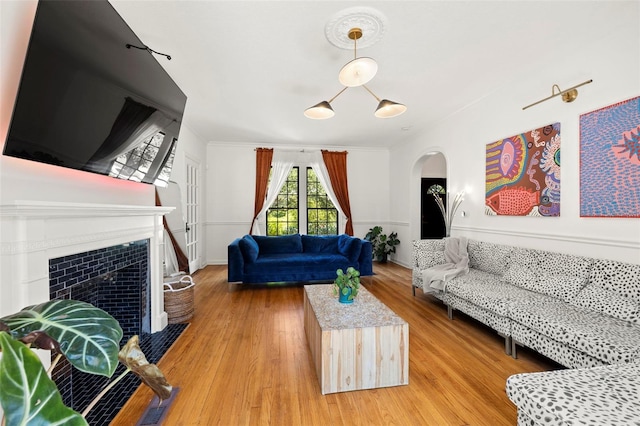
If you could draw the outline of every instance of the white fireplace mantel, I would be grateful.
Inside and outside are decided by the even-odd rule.
[[[13,204],[0,206],[0,317],[13,313],[27,306],[49,300],[49,259],[55,258],[144,239],[150,239],[150,262],[151,332],[162,330],[167,324],[167,316],[164,309],[162,278],[163,228],[162,217],[175,209],[172,207],[25,201],[17,201]]]

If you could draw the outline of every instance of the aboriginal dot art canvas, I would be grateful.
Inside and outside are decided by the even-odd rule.
[[[580,217],[621,217],[636,218],[640,217],[640,96],[580,115]]]
[[[560,122],[548,125],[487,144],[486,149],[486,164],[485,211],[487,215],[534,216],[543,217],[560,216]]]

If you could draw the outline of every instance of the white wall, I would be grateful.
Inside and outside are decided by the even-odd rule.
[[[255,148],[261,147],[290,150],[295,148],[290,146],[282,147],[266,144],[248,143],[244,144],[213,142],[207,146],[206,162],[207,166],[206,181],[207,188],[206,207],[207,216],[205,230],[207,245],[207,264],[227,264],[227,246],[236,238],[241,237],[249,232],[254,210],[255,178]],[[382,225],[386,231],[391,232],[393,225],[388,221],[389,215],[388,202],[390,189],[389,182],[389,152],[384,149],[371,149],[335,147],[323,147],[321,148],[336,151],[347,150],[348,183],[355,236],[364,237],[368,229],[376,225]],[[320,148],[300,146],[296,149],[315,150]]]
[[[579,115],[640,94],[640,34],[636,16],[620,16],[619,31],[595,43],[576,46],[571,51],[551,52],[547,58],[532,58],[530,75],[507,79],[502,87],[442,122],[433,123],[411,143],[391,150],[391,219],[402,226],[397,262],[410,265],[411,247],[404,242],[419,238],[419,181],[424,156],[431,151],[441,151],[447,159],[447,181],[450,192],[465,190],[467,194],[454,222],[452,235],[464,235],[477,239],[631,262],[640,264],[640,220],[628,218],[580,218],[579,206]],[[484,212],[485,147],[489,142],[560,121],[562,142],[561,217],[527,217],[487,216]],[[548,96],[554,83],[566,88],[593,78],[593,83],[580,88],[578,98],[572,103],[564,103],[558,97],[523,111],[522,107]],[[464,217],[459,216],[462,209],[468,214]]]

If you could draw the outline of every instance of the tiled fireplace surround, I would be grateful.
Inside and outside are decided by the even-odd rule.
[[[121,320],[126,338],[143,331],[148,333],[162,330],[167,324],[167,317],[163,307],[162,274],[163,231],[162,216],[172,211],[172,207],[107,205],[24,201],[9,205],[0,206],[0,229],[2,262],[0,272],[0,317],[15,312],[24,307],[42,302],[58,296],[83,300],[94,296],[67,295],[72,289],[64,287],[56,277],[67,259],[77,263],[90,262],[87,257],[93,257],[104,264],[109,263],[108,258],[115,256],[126,260],[118,261],[91,277],[94,288],[97,281],[114,279],[126,286],[135,280],[138,286],[149,283],[148,289],[137,289],[127,295],[128,303],[139,305],[141,317],[130,321],[125,318]],[[46,366],[50,361],[49,352],[41,351],[40,356]]]

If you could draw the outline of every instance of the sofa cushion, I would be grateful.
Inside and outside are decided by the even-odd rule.
[[[509,305],[510,317],[516,322],[554,340],[598,359],[605,363],[626,362],[636,359],[640,359],[640,325],[632,323],[581,307],[576,306],[548,296],[541,296],[530,299],[512,299]]]
[[[590,278],[590,283],[614,292],[625,297],[633,299],[640,302],[640,265],[632,264],[609,260],[597,260],[592,266]]]
[[[499,275],[503,274],[506,268],[508,260],[508,254],[512,251],[513,247],[505,245],[486,242],[473,240],[469,240],[467,246],[469,257],[469,267]]]
[[[254,238],[250,235],[246,235],[239,241],[239,245],[241,249],[245,262],[254,262],[257,258],[259,254],[259,247],[257,243]]]
[[[538,277],[531,268],[517,264],[511,264],[507,269],[502,278],[504,280],[513,285],[533,291],[537,291],[538,287]]]
[[[545,273],[556,276],[567,276],[578,277],[586,279],[589,276],[594,259],[579,256],[555,252],[538,250],[536,253],[539,266],[538,270],[542,273]]]
[[[362,246],[362,240],[359,238],[348,236],[350,235],[342,234],[338,238],[338,249],[339,253],[346,257],[350,262],[356,262],[358,259],[361,252]]]
[[[412,240],[413,250],[412,252],[413,256],[413,268],[426,269],[440,263],[444,263],[444,239],[426,239],[424,240]],[[438,263],[434,263],[437,261],[436,256],[441,256],[438,254],[433,254],[431,255],[427,254],[423,256],[423,253],[433,253],[436,252],[441,252],[442,261]]]
[[[537,291],[562,300],[566,302],[570,302],[575,299],[575,298],[586,283],[587,279],[586,277],[563,275],[556,275],[541,273],[538,279],[538,287]]]
[[[444,264],[445,262],[444,251],[422,251],[417,254],[417,266],[419,270],[427,269],[437,265]]]
[[[294,235],[276,236],[253,236],[259,247],[260,255],[273,254],[285,254],[302,253],[303,249],[302,246],[302,242],[300,234],[292,234]]]
[[[518,419],[535,420],[535,422],[517,424],[556,425],[628,425],[637,424],[640,417],[640,407],[637,396],[640,392],[640,383],[637,379],[640,374],[640,362],[629,363],[583,369],[556,370],[547,372],[525,373],[509,376],[506,385],[506,394],[518,409]]]
[[[327,236],[305,235],[301,235],[302,246],[305,253],[338,253],[338,236]]]
[[[502,278],[511,284],[536,292],[544,294],[569,302],[574,299],[586,283],[586,275],[589,269],[582,269],[579,275],[566,275],[562,274],[562,268],[550,268],[550,271],[559,273],[555,274],[550,272],[541,272],[537,269],[517,263],[511,263]],[[565,271],[573,270],[577,273],[577,269],[570,268]]]
[[[612,291],[593,285],[589,285],[579,292],[574,301],[575,305],[580,306],[617,318],[635,323],[639,323],[640,311],[640,303],[629,298],[620,295]]]
[[[468,274],[458,276],[450,280],[447,284],[445,294],[451,294],[466,300],[480,307],[502,316],[508,316],[509,290],[516,288],[500,280],[500,278],[494,274],[476,269],[470,269]]]

